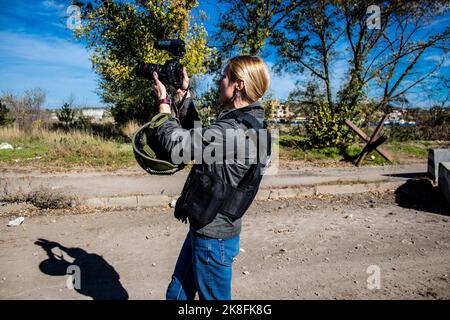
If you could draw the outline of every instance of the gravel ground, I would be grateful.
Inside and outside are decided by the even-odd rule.
[[[334,196],[322,195],[297,199],[254,202],[244,219],[241,240],[241,251],[234,266],[233,283],[233,299],[450,299],[450,214],[448,206],[436,189],[426,182],[412,180],[394,192]],[[3,205],[0,210],[0,299],[101,299],[106,298],[163,299],[180,249],[188,227],[173,218],[173,208],[157,207],[137,211],[127,210],[100,210],[80,207],[68,210],[39,210],[30,206],[18,205]],[[75,290],[67,288],[67,269],[71,264],[80,266],[83,287]],[[21,226],[6,227],[10,218],[20,215],[27,217]],[[368,280],[372,284],[380,288],[368,289]],[[379,271],[379,282],[373,280],[377,273],[372,270]]]

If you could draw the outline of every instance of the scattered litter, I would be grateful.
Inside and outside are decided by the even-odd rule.
[[[240,247],[240,252],[246,253],[244,252],[246,252],[245,249],[241,248]]]
[[[287,251],[287,250],[283,248],[278,251],[281,253],[286,253]]]
[[[349,219],[353,218],[353,214],[349,214],[344,217],[345,219]]]
[[[400,242],[403,244],[412,245],[414,244],[414,241],[413,240],[404,239]]]
[[[24,217],[20,217],[10,221],[7,226],[10,227],[15,227],[21,225],[25,219]]]
[[[171,209],[172,208],[175,208],[177,200],[172,200],[170,204]]]
[[[34,160],[37,160],[42,159],[42,156],[35,156],[37,157],[28,158],[24,159],[28,161]]]
[[[152,267],[156,267],[156,263],[152,263]]]
[[[8,150],[8,149],[10,150],[14,149],[13,146],[7,143],[1,143],[0,146],[0,150]]]
[[[244,276],[245,275],[248,275],[249,273],[249,271],[243,271]]]

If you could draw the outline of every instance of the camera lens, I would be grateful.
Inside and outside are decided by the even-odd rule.
[[[159,69],[157,64],[146,63],[142,63],[138,65],[136,69],[136,73],[138,77],[142,77],[150,80],[153,79],[153,72],[158,72],[159,70],[157,69]]]

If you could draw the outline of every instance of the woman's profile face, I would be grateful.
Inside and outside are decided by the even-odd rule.
[[[228,65],[224,70],[222,76],[219,81],[219,100],[221,103],[226,105],[229,101],[230,102],[233,97],[235,88],[235,82],[233,82],[229,79],[228,74]]]

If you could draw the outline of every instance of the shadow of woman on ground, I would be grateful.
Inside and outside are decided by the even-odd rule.
[[[43,239],[39,239],[34,243],[47,252],[48,258],[40,263],[39,268],[45,274],[53,276],[67,276],[72,275],[72,279],[67,282],[72,282],[74,289],[79,293],[90,297],[95,300],[128,300],[128,294],[121,284],[119,275],[113,267],[101,256],[93,253],[89,253],[80,248],[68,248],[56,242],[50,241]],[[62,250],[60,255],[56,254],[51,250],[55,248]],[[66,254],[74,262],[69,262],[63,255]]]

